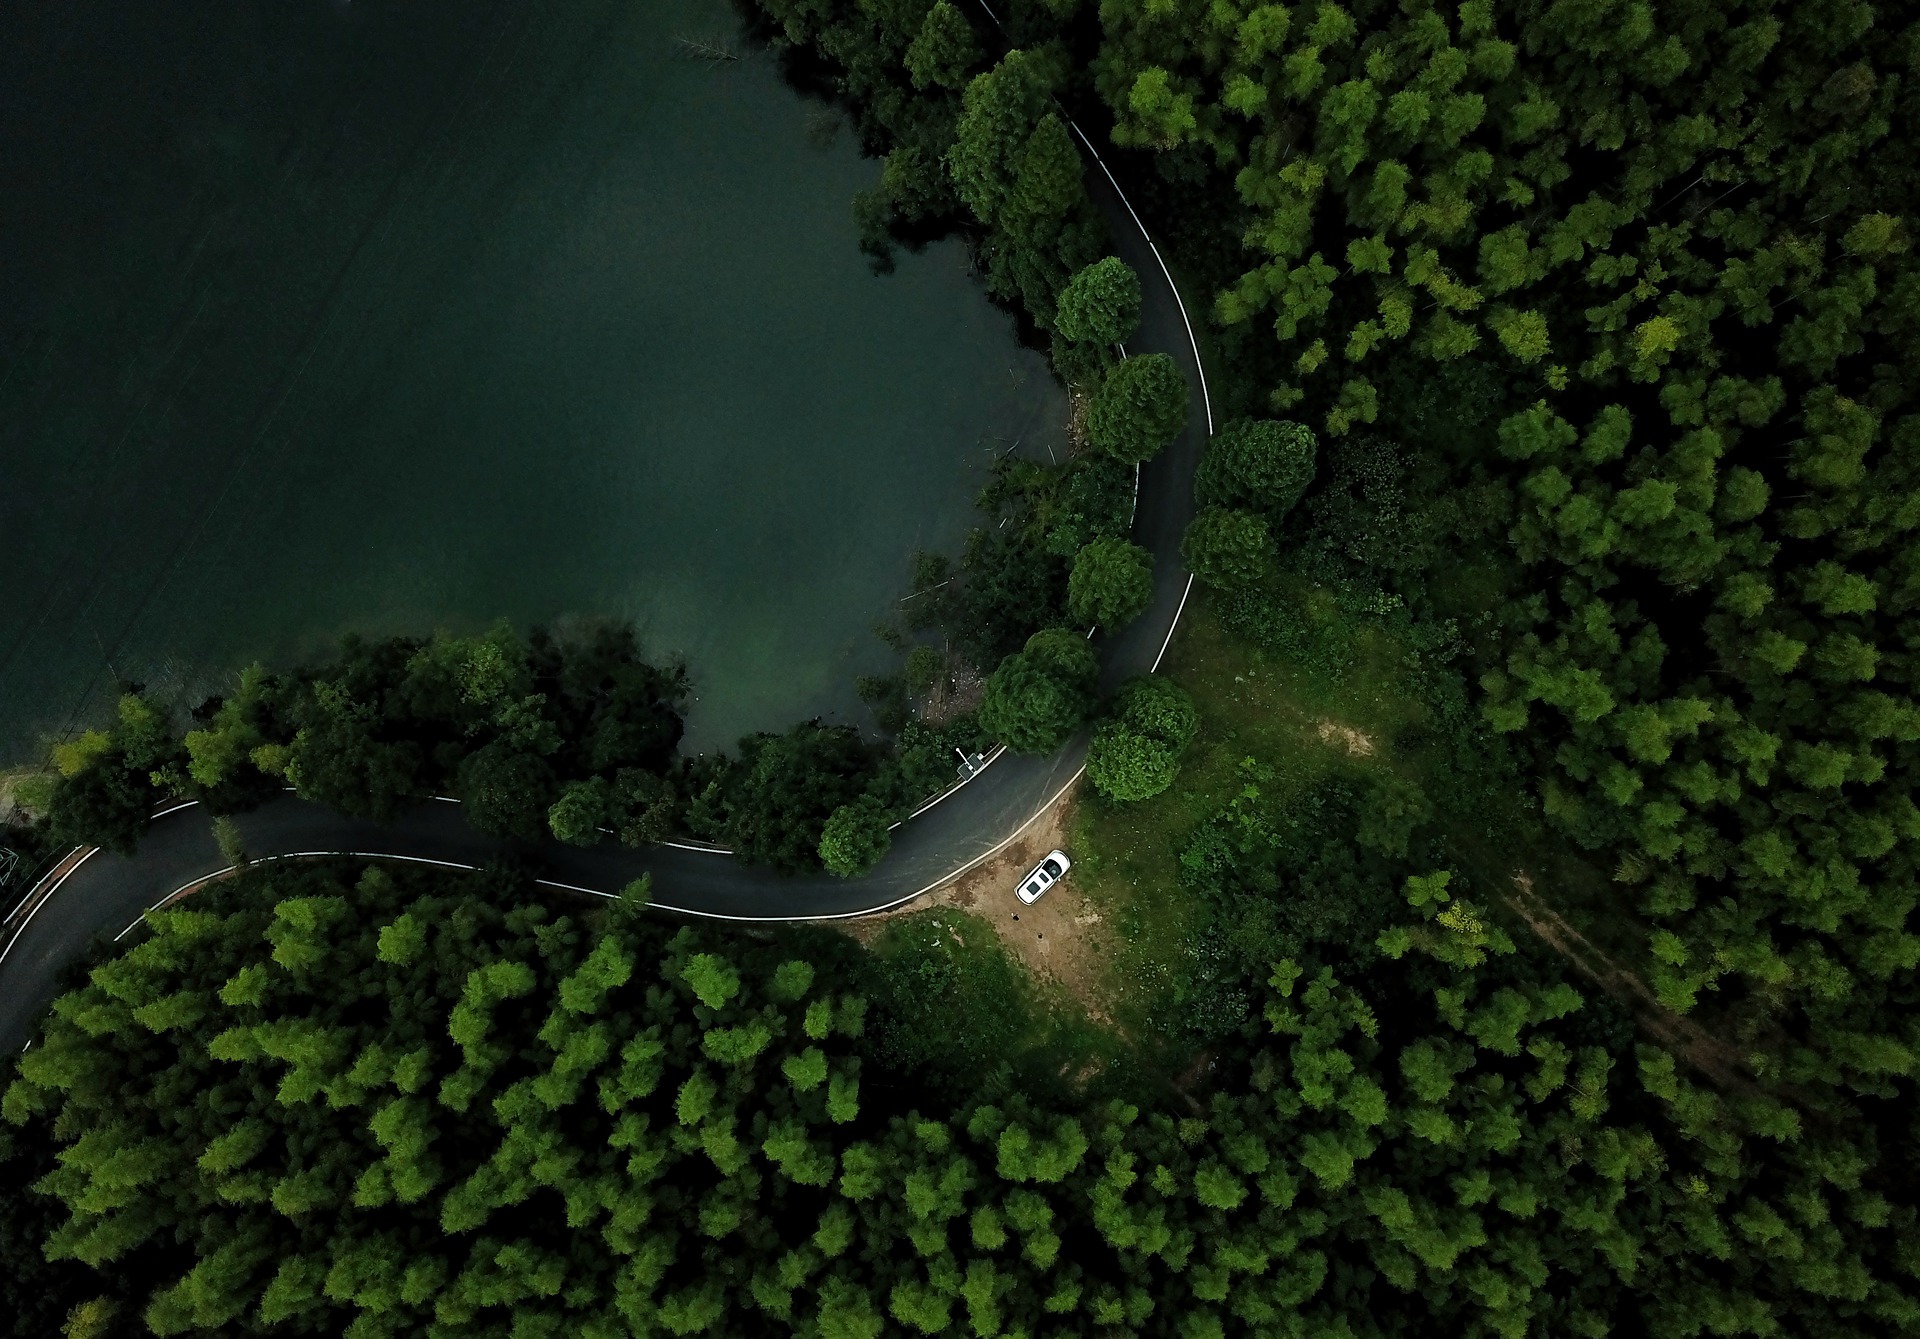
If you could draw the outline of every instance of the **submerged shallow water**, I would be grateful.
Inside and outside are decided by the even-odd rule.
[[[136,6],[32,0],[0,17],[0,179],[0,545],[0,760],[28,757],[43,739],[103,714],[118,680],[142,681],[194,703],[247,661],[312,658],[343,632],[409,632],[609,615],[634,619],[655,656],[684,655],[696,681],[689,745],[706,749],[820,713],[861,720],[851,676],[885,660],[869,629],[904,591],[909,550],[955,543],[994,450],[1059,435],[1064,399],[971,278],[958,244],[937,245],[878,278],[858,250],[849,199],[879,176],[829,110],[794,94],[722,0],[328,4],[326,0],[161,0]],[[741,56],[711,63],[689,49],[702,42]]]

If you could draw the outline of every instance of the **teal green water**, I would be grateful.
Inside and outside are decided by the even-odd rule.
[[[685,657],[696,681],[690,744],[707,749],[817,713],[860,721],[850,679],[886,660],[869,629],[904,591],[908,552],[958,540],[993,449],[1058,436],[1065,406],[1038,359],[983,297],[957,244],[937,246],[876,277],[859,251],[848,202],[879,175],[822,104],[799,98],[716,0],[343,4],[286,0],[162,0],[142,6],[34,3],[0,20],[0,178],[14,183],[0,209],[0,706],[0,756],[15,758],[107,708],[116,679],[145,681],[189,705],[255,657],[277,664],[320,654],[343,631],[384,633],[612,615],[634,619],[654,655]],[[717,65],[691,58],[681,38],[720,39],[743,56]]]

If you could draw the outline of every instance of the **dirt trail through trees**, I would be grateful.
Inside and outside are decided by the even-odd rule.
[[[1580,933],[1535,891],[1531,877],[1526,871],[1516,872],[1504,901],[1541,940],[1560,954],[1580,973],[1632,1013],[1640,1029],[1725,1091],[1753,1091],[1757,1089],[1737,1045],[1712,1035],[1694,1021],[1664,1007],[1645,982]]]

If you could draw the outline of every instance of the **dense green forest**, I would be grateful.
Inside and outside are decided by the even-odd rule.
[[[861,209],[878,249],[946,217],[971,229],[989,286],[1050,340],[1062,375],[1099,398],[1120,372],[1079,349],[1080,303],[1061,300],[1087,256],[1088,200],[1061,158],[1067,115],[1107,130],[1111,154],[1194,282],[1207,285],[1222,399],[1250,434],[1320,436],[1316,484],[1238,497],[1223,464],[1186,549],[1247,637],[1337,660],[1342,624],[1377,615],[1415,623],[1466,666],[1457,730],[1484,752],[1510,757],[1549,823],[1603,864],[1619,884],[1619,918],[1642,923],[1659,998],[1673,1010],[1714,1009],[1760,1079],[1805,1091],[1895,1097],[1916,1069],[1914,746],[1920,733],[1910,682],[1920,424],[1908,385],[1920,285],[1905,211],[1914,197],[1920,27],[1895,9],[1851,2],[1646,4],[1615,0],[1459,4],[1013,3],[994,22],[966,6],[763,0],[780,40],[851,103],[886,171]],[[1005,586],[998,539],[966,555],[975,587]]]
[[[1915,1323],[1917,1307],[1889,1278],[1914,1264],[1912,1211],[1894,1206],[1839,1141],[1802,1135],[1795,1110],[1754,1094],[1732,1103],[1691,1083],[1664,1053],[1634,1049],[1625,1025],[1528,960],[1437,872],[1376,897],[1386,928],[1344,968],[1282,959],[1273,965],[1237,1038],[1218,1049],[1211,1093],[1141,1100],[1122,1086],[947,1074],[915,1042],[916,980],[876,973],[847,941],[817,931],[762,943],[664,927],[631,902],[587,919],[524,902],[511,879],[358,871],[344,864],[248,874],[152,918],[152,933],[63,997],[5,1095],[7,1182],[39,1192],[0,1239],[15,1333],[45,1333],[70,1308],[69,1333],[107,1334],[137,1314],[157,1334],[540,1335],[715,1334],[1366,1334],[1851,1333]]]
[[[1080,404],[1086,450],[1062,465],[1003,461],[963,552],[917,559],[905,633],[934,632],[987,677],[979,714],[936,731],[905,710],[943,664],[924,646],[866,692],[889,738],[809,724],[711,759],[678,755],[680,676],[647,664],[625,633],[349,643],[333,665],[249,676],[189,725],[131,695],[117,724],[63,749],[48,839],[131,843],[158,792],[235,809],[283,786],[368,816],[447,789],[502,835],[714,839],[773,866],[859,873],[885,853],[887,822],[948,779],[953,745],[1049,750],[1092,721],[1091,804],[1136,805],[1174,784],[1196,715],[1179,685],[1150,677],[1101,702],[1085,627],[1120,625],[1145,605],[1145,557],[1127,538],[1132,468],[1173,437],[1188,410],[1177,368],[1116,352],[1138,321],[1141,279],[1109,255],[1070,122],[1107,156],[1189,290],[1221,415],[1182,552],[1232,634],[1318,674],[1344,673],[1366,629],[1389,628],[1467,806],[1490,785],[1600,873],[1602,928],[1633,951],[1659,1008],[1694,1019],[1732,1060],[1709,1074],[1652,1042],[1460,870],[1417,788],[1333,785],[1279,807],[1256,779],[1178,841],[1179,890],[1204,912],[1181,1023],[1128,1066],[1034,1065],[981,1053],[935,956],[890,959],[825,933],[736,938],[664,925],[631,900],[606,913],[537,905],[509,873],[458,880],[331,865],[248,873],[203,894],[77,980],[5,1093],[0,1254],[14,1332],[403,1335],[927,1334],[1883,1336],[1920,1329],[1920,936],[1916,932],[1920,419],[1913,400],[1920,20],[1853,0],[1466,0],[1465,4],[1105,0],[886,0],[754,0],[798,84],[841,100],[883,169],[854,209],[873,260],[956,231]]]

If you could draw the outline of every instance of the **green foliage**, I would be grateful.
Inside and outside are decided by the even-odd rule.
[[[1162,674],[1147,674],[1131,679],[1118,690],[1113,700],[1113,715],[1134,729],[1164,741],[1176,749],[1184,749],[1194,738],[1198,730],[1198,713],[1191,695],[1175,681]]]
[[[1118,801],[1138,801],[1160,794],[1170,787],[1179,772],[1179,752],[1161,739],[1132,730],[1123,721],[1112,720],[1101,723],[1091,742],[1087,760],[1087,778],[1101,794]]]
[[[1105,257],[1075,274],[1059,296],[1056,313],[1056,330],[1067,339],[1106,346],[1123,343],[1138,325],[1142,297],[1139,278],[1125,262],[1116,257]]]
[[[1166,791],[1178,775],[1180,755],[1198,731],[1198,715],[1191,696],[1170,678],[1151,674],[1132,679],[1115,694],[1111,715],[1096,731],[1088,753],[1087,776],[1095,788],[1112,800],[1141,801]]]
[[[458,1324],[514,1333],[757,1332],[771,1323],[819,1334],[1040,1328],[1074,1317],[1145,1336],[1224,1332],[1251,1308],[1286,1306],[1332,1331],[1526,1333],[1539,1316],[1583,1316],[1665,1339],[1693,1332],[1701,1306],[1759,1308],[1791,1333],[1874,1333],[1830,1280],[1851,1277],[1898,1317],[1912,1208],[1903,1189],[1769,1099],[1731,1099],[1694,1084],[1665,1052],[1622,1046],[1601,1005],[1532,968],[1445,872],[1414,877],[1377,957],[1359,943],[1351,970],[1281,955],[1250,986],[1206,1101],[978,1086],[994,1051],[966,1056],[972,1093],[949,1108],[886,1054],[972,998],[984,1023],[1020,989],[931,920],[902,921],[870,968],[826,935],[808,951],[620,917],[595,927],[437,872],[361,873],[334,865],[247,873],[155,918],[150,936],[102,962],[59,1005],[7,1089],[0,1172],[52,1215],[10,1213],[1,1241],[45,1248],[8,1254],[24,1324],[138,1313],[155,1333],[413,1333]],[[263,988],[156,1031],[139,1016],[145,1006],[256,974]],[[404,964],[374,953],[375,927],[406,925],[416,946]],[[874,1033],[848,973],[870,973],[890,1009]],[[323,923],[296,965],[282,949]]]
[[[869,871],[890,849],[893,814],[874,797],[867,796],[841,806],[831,814],[822,831],[818,853],[822,865],[830,872],[843,877],[856,877]]]
[[[1185,427],[1190,393],[1184,376],[1171,356],[1154,352],[1125,359],[1108,371],[1093,397],[1087,412],[1087,430],[1090,441],[1124,463],[1137,464],[1153,457]]]
[[[817,868],[823,835],[832,814],[861,796],[875,768],[875,755],[854,730],[808,723],[779,736],[763,734],[742,741],[740,765],[727,782],[729,813],[725,834],[739,856],[789,872]]]
[[[599,841],[607,813],[609,786],[603,778],[591,778],[587,780],[567,783],[547,812],[547,824],[555,839],[574,845],[591,846]]]
[[[981,51],[970,26],[960,10],[947,0],[937,0],[929,10],[905,56],[905,65],[918,89],[936,85],[956,89],[965,83],[967,72],[980,59]]]
[[[470,754],[460,765],[456,785],[471,822],[483,832],[534,841],[546,833],[547,810],[552,806],[555,777],[551,767],[542,756],[507,739],[497,739]]]
[[[1152,555],[1148,550],[1122,539],[1097,539],[1084,546],[1075,556],[1068,584],[1068,607],[1075,620],[1115,632],[1143,612],[1152,601]]]
[[[658,782],[672,765],[682,730],[678,707],[686,685],[679,671],[662,671],[641,659],[631,629],[608,625],[561,644],[538,632],[524,640],[503,625],[480,637],[365,641],[349,636],[330,663],[275,675],[256,665],[242,672],[232,694],[195,712],[199,725],[178,738],[164,712],[137,696],[122,701],[117,726],[60,754],[74,769],[53,794],[51,818],[61,840],[131,849],[150,810],[172,794],[194,797],[220,813],[251,806],[291,785],[303,795],[349,814],[384,821],[432,793],[457,792],[482,830],[529,839],[544,835],[564,781],[589,781],[624,807],[643,776]],[[675,802],[661,805],[649,833],[675,818]],[[583,797],[569,790],[575,823],[588,821]]]
[[[982,727],[1018,753],[1048,753],[1063,744],[1091,714],[1099,661],[1085,637],[1071,630],[1055,628],[1036,632],[1021,650],[1003,660],[987,681],[979,715]]]
[[[1317,442],[1312,431],[1297,423],[1269,420],[1239,420],[1228,425],[1210,441],[1195,479],[1196,500],[1204,507],[1239,508],[1259,512],[1278,522],[1299,500],[1314,479]]]
[[[1193,573],[1208,584],[1227,591],[1245,588],[1261,581],[1274,570],[1273,536],[1265,518],[1252,512],[1211,507],[1200,512],[1187,527],[1181,546],[1182,557]]]

